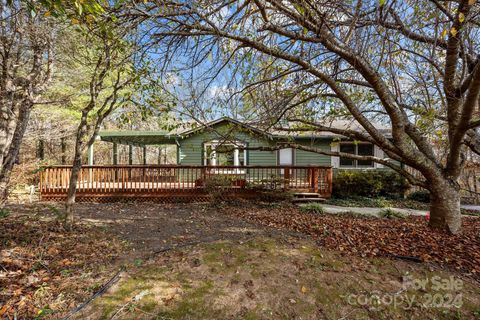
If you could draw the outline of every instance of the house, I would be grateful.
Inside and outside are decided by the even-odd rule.
[[[102,141],[112,143],[112,165],[94,165],[93,146],[89,150],[88,165],[82,167],[77,184],[77,201],[114,201],[127,198],[172,202],[195,199],[205,199],[209,194],[209,185],[223,181],[221,188],[236,196],[254,196],[259,194],[259,190],[280,190],[316,197],[330,197],[332,192],[333,170],[337,168],[344,169],[380,169],[384,167],[371,161],[333,157],[313,151],[337,151],[356,154],[383,157],[383,153],[378,147],[368,143],[348,141],[340,136],[326,132],[294,132],[266,131],[231,118],[223,118],[198,126],[193,126],[173,132],[152,132],[130,131],[100,132],[98,139]],[[42,200],[63,200],[66,196],[71,167],[66,166],[49,166],[40,173],[40,188]],[[155,148],[161,145],[174,145],[176,152],[176,164],[147,164],[146,148]],[[336,128],[362,130],[354,122],[343,120],[330,123]],[[134,146],[143,148],[143,164],[139,165],[133,164],[132,151]],[[119,144],[128,145],[128,163],[119,163]],[[389,128],[377,125],[378,129],[389,135]]]
[[[277,131],[265,131],[231,118],[224,117],[205,124],[172,133],[152,132],[100,132],[99,139],[117,144],[127,144],[141,146],[169,144],[175,144],[177,148],[176,165],[232,166],[330,166],[334,168],[349,169],[371,169],[384,168],[381,164],[370,161],[333,157],[319,153],[291,148],[279,148],[285,141],[325,151],[337,151],[362,155],[370,155],[383,158],[383,151],[376,146],[368,143],[348,141],[340,135],[327,132],[314,132],[288,133]],[[357,123],[348,120],[335,120],[329,124],[334,128],[362,130]],[[378,129],[389,135],[390,128],[376,123]],[[88,163],[93,164],[92,157]],[[113,161],[117,165],[114,154]]]

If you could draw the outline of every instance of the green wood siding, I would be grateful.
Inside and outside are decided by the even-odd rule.
[[[301,166],[312,165],[331,166],[331,161],[330,156],[302,150],[296,150],[295,155],[295,165]],[[331,151],[331,145],[330,147],[331,139],[323,139],[311,142],[313,141],[298,141],[303,145],[320,149],[326,151]]]

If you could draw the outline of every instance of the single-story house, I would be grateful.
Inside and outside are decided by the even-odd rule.
[[[243,122],[229,118],[222,118],[205,124],[171,132],[120,131],[99,133],[99,140],[113,143],[112,164],[94,164],[92,147],[89,151],[89,164],[82,167],[77,184],[77,200],[88,201],[111,201],[127,198],[167,201],[182,201],[182,199],[203,199],[209,195],[209,190],[219,190],[226,187],[233,195],[258,195],[260,190],[287,190],[304,200],[327,198],[332,194],[333,169],[379,169],[384,167],[371,161],[357,160],[334,157],[298,147],[303,146],[317,150],[332,151],[383,157],[383,152],[376,146],[369,143],[348,141],[340,136],[326,132],[308,132],[290,131],[286,134],[280,131],[267,131]],[[50,166],[40,173],[40,187],[42,199],[56,200],[65,198],[68,187],[68,179],[71,168],[67,166]],[[147,146],[153,146],[174,145],[176,152],[176,164],[147,164],[146,150]],[[143,147],[143,165],[132,164],[132,146]],[[118,163],[118,144],[129,145],[128,163]],[[355,129],[355,122],[338,119],[330,124],[334,128]],[[388,136],[389,132],[388,128],[377,125]],[[296,145],[295,149],[289,146],[286,142]]]
[[[283,148],[278,149],[282,142],[294,142],[305,146],[327,151],[337,151],[362,155],[368,155],[383,157],[383,151],[376,146],[369,143],[349,141],[339,135],[327,132],[295,132],[265,131],[249,124],[228,117],[224,117],[195,127],[173,132],[132,131],[100,132],[99,139],[103,141],[112,142],[114,146],[113,161],[116,165],[115,144],[125,144],[139,146],[173,144],[177,146],[176,165],[230,166],[253,166],[257,165],[272,166],[330,166],[343,169],[371,169],[384,168],[381,164],[370,161],[346,159],[293,148]],[[330,126],[336,128],[361,130],[358,124],[349,120],[337,120],[330,122]],[[384,132],[388,136],[390,131],[388,127],[379,124],[375,124],[378,129]],[[88,161],[93,165],[93,157]]]

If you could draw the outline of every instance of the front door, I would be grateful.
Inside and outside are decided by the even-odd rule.
[[[294,163],[293,150],[292,148],[283,148],[285,149],[280,149],[278,153],[278,165],[281,166],[293,166]],[[284,174],[284,169],[281,169],[280,171],[283,176]]]

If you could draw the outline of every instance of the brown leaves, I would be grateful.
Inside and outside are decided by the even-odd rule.
[[[479,267],[480,263],[480,218],[472,217],[463,218],[463,233],[459,235],[451,235],[447,233],[429,228],[425,220],[419,217],[410,217],[406,219],[383,219],[364,217],[355,217],[343,215],[314,215],[300,212],[297,208],[256,208],[255,210],[236,207],[224,208],[225,214],[231,214],[271,227],[292,230],[307,234],[315,238],[320,245],[347,254],[355,254],[364,257],[384,256],[388,257],[397,256],[413,257],[428,262],[433,262],[460,270],[472,274],[476,277],[480,277]]]
[[[75,298],[82,300],[88,293],[85,288],[89,285],[89,278],[82,278],[84,274],[89,274],[106,259],[118,256],[121,249],[120,242],[100,229],[77,225],[72,231],[65,230],[61,224],[53,220],[40,220],[36,218],[21,219],[13,216],[2,219],[0,230],[0,318],[7,318],[15,314],[20,318],[34,318],[43,307],[48,307],[56,311],[66,311],[73,304],[78,303]],[[63,301],[56,299],[61,292],[69,298]],[[92,274],[92,277],[102,277],[98,274]],[[99,281],[97,278],[90,281]]]

